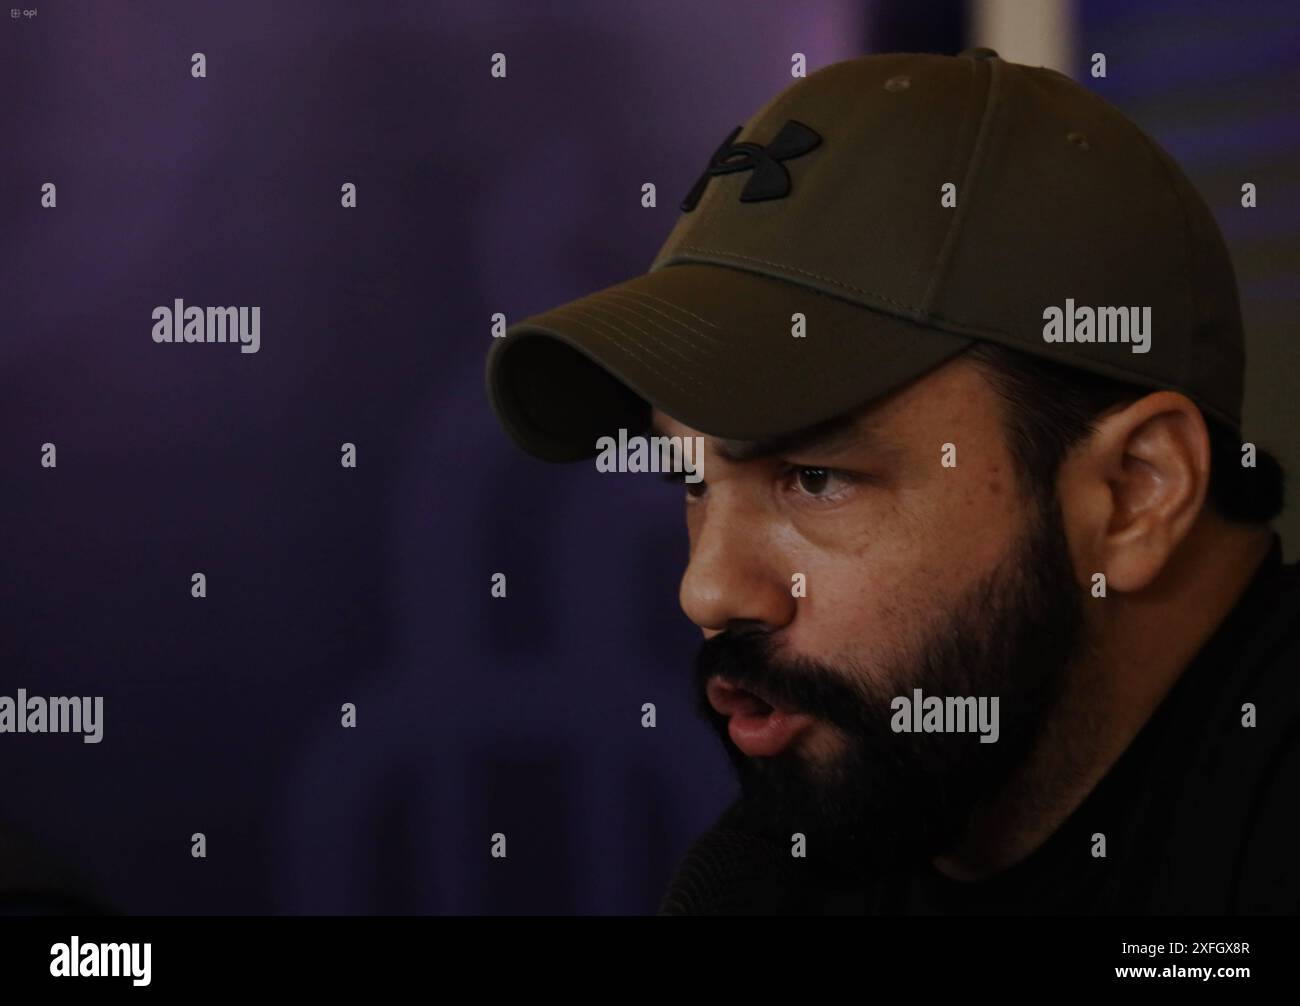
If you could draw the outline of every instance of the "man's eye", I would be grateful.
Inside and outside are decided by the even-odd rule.
[[[793,490],[810,499],[825,500],[835,499],[848,490],[852,479],[849,474],[833,468],[794,465],[787,469],[787,481]]]
[[[830,482],[830,473],[828,469],[822,468],[805,468],[797,469],[795,475],[800,489],[807,494],[813,496],[819,496],[824,494]]]
[[[686,472],[674,472],[670,471],[662,474],[664,480],[680,488],[684,487],[687,497],[698,498],[704,494],[705,489],[703,480],[687,481]]]

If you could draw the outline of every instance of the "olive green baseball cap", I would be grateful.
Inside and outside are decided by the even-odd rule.
[[[982,340],[1145,387],[1179,390],[1233,430],[1240,427],[1244,362],[1242,327],[1234,271],[1213,215],[1174,161],[1116,108],[1059,72],[1002,61],[991,49],[973,49],[954,57],[926,54],[872,55],[832,64],[793,84],[725,137],[680,205],[678,220],[646,273],[521,320],[494,341],[487,358],[488,395],[503,427],[531,454],[554,462],[591,457],[603,435],[647,428],[651,406],[705,434],[739,440],[763,439],[806,428],[864,405],[908,383]]]

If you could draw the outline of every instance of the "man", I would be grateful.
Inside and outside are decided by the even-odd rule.
[[[555,461],[588,458],[616,430],[702,440],[695,471],[681,474],[691,550],[679,600],[706,637],[694,668],[701,712],[717,729],[741,781],[741,795],[686,857],[660,910],[664,913],[1295,912],[1300,906],[1295,795],[1300,779],[1300,579],[1268,524],[1282,508],[1282,471],[1241,429],[1243,338],[1233,270],[1212,215],[1175,164],[1118,111],[1062,75],[974,49],[955,57],[886,54],[836,63],[791,86],[724,141],[681,206],[682,214],[649,273],[516,324],[488,355],[488,389],[502,425],[532,454]]]

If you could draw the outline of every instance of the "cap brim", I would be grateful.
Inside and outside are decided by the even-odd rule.
[[[487,354],[487,385],[493,407],[503,426],[529,454],[551,461],[572,461],[597,455],[596,439],[622,428],[636,434],[648,428],[651,406],[705,435],[741,440],[763,439],[798,431],[862,406],[898,388],[968,348],[975,341],[770,276],[719,265],[691,262],[666,266],[538,314],[511,326]],[[804,334],[795,336],[795,313],[804,315]]]

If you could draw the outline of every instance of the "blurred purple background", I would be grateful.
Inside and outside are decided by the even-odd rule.
[[[810,69],[869,51],[961,49],[966,24],[960,3],[561,2],[551,3],[42,3],[33,19],[5,19],[0,67],[0,439],[6,575],[0,583],[0,694],[104,695],[104,742],[94,746],[69,736],[0,736],[0,813],[92,877],[125,912],[643,913],[653,910],[685,846],[719,814],[734,787],[722,748],[694,712],[688,672],[699,636],[675,605],[685,546],[678,493],[654,479],[598,475],[587,466],[550,467],[521,455],[497,429],[481,375],[494,312],[513,320],[645,271],[676,217],[676,205],[723,136],[789,83],[790,53],[805,52]],[[1217,210],[1230,214],[1242,179],[1269,182],[1270,211],[1228,223],[1253,336],[1268,346],[1251,375],[1294,418],[1295,347],[1275,318],[1296,317],[1297,73],[1275,27],[1233,6],[1236,35],[1186,29],[1185,3],[1131,16],[1119,1],[1084,5],[1080,44],[1142,66],[1094,83],[1184,161]],[[151,310],[178,297],[193,305],[261,305],[261,348],[153,344]],[[508,859],[489,857],[491,833],[508,835]],[[508,574],[508,598],[489,597],[491,573]],[[640,208],[644,181],[658,184],[659,208]],[[358,185],[358,209],[339,207],[342,183]],[[58,469],[39,467],[43,442],[57,443]],[[40,186],[58,184],[58,209],[41,209]],[[359,467],[339,467],[342,442],[357,444]],[[1296,424],[1261,440],[1285,453]],[[208,575],[208,598],[190,598],[192,572]],[[341,703],[357,704],[358,728],[340,728]],[[207,79],[190,77],[190,53],[207,55]],[[642,702],[657,704],[658,728],[640,727]],[[190,857],[191,833],[207,834],[207,859]],[[496,51],[508,56],[506,80],[488,74]],[[1219,95],[1209,115],[1198,87]]]

